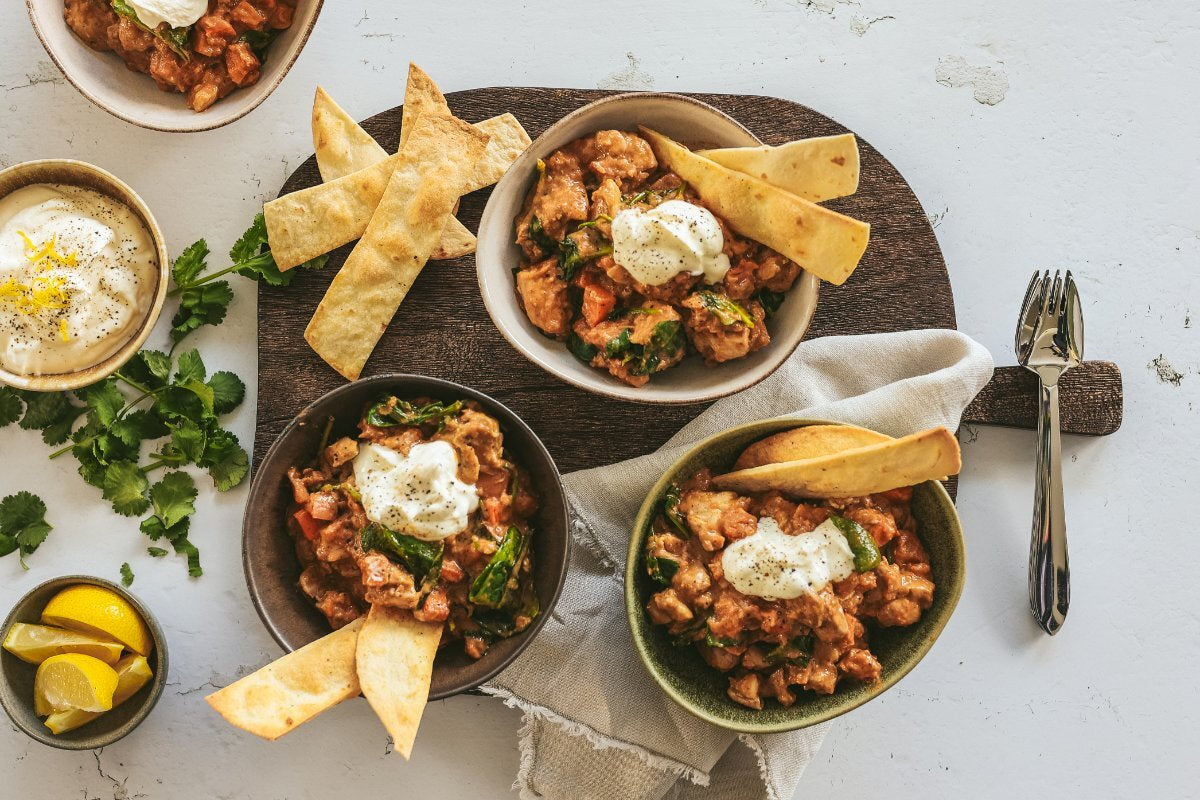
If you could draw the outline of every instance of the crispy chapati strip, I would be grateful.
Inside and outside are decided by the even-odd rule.
[[[867,429],[848,425],[811,425],[777,433],[751,444],[742,452],[733,466],[733,470],[743,470],[768,464],[809,459],[889,441],[891,437]]]
[[[642,126],[640,130],[649,141],[660,163],[677,174],[699,194],[704,203],[742,235],[767,245],[824,280],[839,285],[845,282],[860,260],[867,246],[870,228],[868,224],[831,211],[761,180],[727,168],[693,152],[668,137]]]
[[[306,330],[305,338],[319,355],[344,377],[355,380],[394,314],[437,245],[450,213],[486,147],[486,137],[472,126],[452,117],[431,114],[416,120],[386,190],[365,232],[326,292]]]
[[[395,154],[372,166],[327,183],[282,196],[265,204],[264,213],[272,253],[280,270],[290,269],[362,236],[388,185],[389,180],[402,155]]]
[[[323,182],[328,182],[369,167],[387,158],[387,151],[346,112],[342,109],[322,87],[318,86],[315,92],[312,115],[312,133],[318,168]]]
[[[477,166],[469,191],[474,191],[495,184],[516,160],[531,144],[531,139],[518,120],[510,112],[475,123],[475,127],[490,138],[483,158]]]
[[[858,189],[860,167],[857,140],[853,134],[847,134],[803,139],[776,146],[745,147],[701,150],[698,154],[728,168],[760,179],[812,202],[819,202],[854,194]]]
[[[921,483],[959,473],[961,466],[961,453],[957,440],[947,428],[939,427],[905,437],[814,458],[770,464],[736,471],[715,477],[713,483],[720,488],[743,492],[779,491],[786,495],[803,498],[857,497]]]
[[[419,622],[408,612],[375,604],[370,610],[357,642],[356,662],[359,681],[363,694],[393,740],[393,748],[408,760],[423,712],[428,700],[433,666],[443,628],[442,623]]]
[[[430,76],[414,63],[410,64],[402,112],[399,150],[402,152],[417,119],[424,116],[452,116],[445,97]]]
[[[358,695],[360,691],[358,675],[355,668],[355,654],[359,632],[364,622],[361,618],[269,664],[205,698],[209,705],[231,724],[263,738],[274,740],[338,703]]]

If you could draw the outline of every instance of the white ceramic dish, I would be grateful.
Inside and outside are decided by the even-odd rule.
[[[754,146],[761,143],[745,127],[717,109],[691,98],[664,93],[635,93],[608,97],[578,109],[553,125],[518,159],[494,189],[483,214],[477,237],[477,275],[483,299],[494,324],[515,348],[534,363],[564,381],[596,394],[643,403],[682,404],[708,401],[746,389],[767,377],[785,361],[802,339],[815,312],[819,280],[803,272],[770,322],[772,341],[768,347],[735,362],[708,368],[694,353],[678,366],[652,378],[647,385],[637,389],[577,360],[561,342],[545,336],[532,325],[518,303],[512,271],[519,259],[513,224],[532,185],[536,162],[570,141],[600,129],[631,129],[642,123],[694,147]]]
[[[307,41],[321,9],[323,0],[303,0],[297,7],[291,27],[281,33],[271,45],[257,82],[249,87],[237,90],[200,113],[192,112],[181,93],[160,91],[151,76],[129,70],[118,56],[111,52],[96,52],[75,36],[63,18],[63,0],[25,0],[35,31],[50,57],[71,84],[96,105],[115,116],[142,127],[167,132],[190,132],[208,130],[228,124],[247,114],[264,101],[285,77]]]

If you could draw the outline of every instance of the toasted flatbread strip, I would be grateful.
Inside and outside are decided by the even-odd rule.
[[[359,632],[364,622],[361,618],[269,664],[205,698],[209,705],[232,725],[267,739],[274,740],[338,703],[358,695],[360,690],[355,664],[355,654]]]
[[[855,497],[913,485],[958,473],[961,468],[961,454],[957,440],[947,428],[939,427],[908,436],[816,458],[769,464],[716,476],[713,481],[719,488],[745,492],[755,492],[775,490],[794,497],[822,498]]]
[[[423,116],[452,116],[446,99],[432,78],[414,63],[410,62],[401,120],[401,129],[399,149],[402,152],[417,119]]]
[[[743,470],[768,464],[809,459],[888,441],[893,438],[855,425],[811,425],[777,433],[751,444],[740,454],[733,466],[733,470]]]
[[[329,182],[373,165],[387,158],[387,151],[346,112],[342,109],[322,87],[318,86],[315,93],[312,114],[312,135],[318,168],[323,182]]]
[[[409,758],[422,715],[428,699],[433,667],[443,627],[442,623],[419,622],[407,611],[376,605],[371,607],[357,642],[356,663],[362,692],[392,738],[394,751]]]
[[[271,249],[276,262],[281,270],[290,269],[362,236],[387,187],[390,178],[401,157],[397,153],[372,166],[327,183],[282,196],[265,204],[264,213]]]
[[[487,148],[483,157],[477,167],[468,191],[474,191],[491,185],[497,182],[517,159],[531,144],[531,139],[518,120],[510,112],[475,123],[475,127],[489,137]]]
[[[837,285],[843,284],[857,265],[867,246],[870,228],[868,224],[837,213],[803,199],[761,180],[727,168],[697,154],[672,139],[640,125],[641,132],[649,141],[660,163],[673,171],[694,188],[707,205],[739,233],[772,248],[822,279]]]
[[[336,180],[346,175],[371,166],[388,157],[383,147],[328,95],[323,88],[318,86],[314,99],[312,122],[314,147],[319,171],[324,182]],[[453,258],[475,251],[475,236],[456,218],[452,217],[448,222],[440,244],[431,258],[435,260]],[[497,127],[494,132],[501,136],[502,144],[505,131]]]
[[[486,146],[486,137],[472,126],[452,117],[432,115],[419,118],[414,124],[386,190],[366,230],[326,292],[306,330],[305,339],[325,361],[349,380],[356,379],[394,314],[437,245],[446,222]]]
[[[853,134],[847,134],[803,139],[776,146],[729,148],[696,151],[701,155],[723,166],[760,179],[812,202],[819,202],[854,194],[858,188],[860,168],[857,141]]]

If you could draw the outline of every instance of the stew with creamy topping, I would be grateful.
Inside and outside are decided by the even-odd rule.
[[[151,27],[138,16],[139,3],[123,0],[64,0],[64,18],[71,30],[93,50],[116,52],[130,70],[149,74],[161,90],[184,93],[190,108],[199,113],[238,88],[250,86],[258,81],[268,47],[277,34],[291,26],[298,0],[207,0],[207,11],[201,6],[177,28],[165,21]]]
[[[462,641],[466,654],[479,659],[493,642],[526,629],[540,611],[533,583],[532,519],[539,502],[524,468],[509,457],[498,421],[471,401],[446,403],[423,398],[408,401],[389,396],[368,407],[359,423],[360,434],[322,445],[314,463],[287,471],[294,501],[289,524],[301,565],[300,587],[336,630],[364,614],[373,603],[409,610],[418,621],[445,622],[442,642]]]
[[[644,386],[652,376],[676,365],[693,349],[711,365],[739,359],[770,344],[767,322],[799,275],[802,268],[770,248],[737,235],[676,174],[660,168],[648,141],[632,131],[603,130],[569,143],[538,163],[537,181],[514,224],[521,257],[515,279],[518,298],[531,323],[546,335],[562,340],[577,358],[633,386]]]
[[[856,498],[794,503],[775,491],[746,495],[712,489],[711,472],[705,468],[668,492],[644,549],[645,568],[658,587],[645,608],[652,623],[664,627],[677,646],[694,646],[709,665],[728,675],[728,697],[745,706],[760,710],[768,697],[787,707],[796,702],[796,688],[831,695],[843,678],[874,684],[884,669],[869,647],[870,627],[912,626],[931,605],[935,588],[928,554],[919,538],[911,507],[912,487]]]

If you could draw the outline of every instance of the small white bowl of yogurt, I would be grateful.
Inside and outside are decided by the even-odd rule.
[[[36,391],[62,391],[90,385],[112,374],[135,354],[147,338],[161,312],[168,286],[169,260],[162,233],[145,203],[131,188],[107,171],[80,161],[55,159],[26,162],[0,171],[0,384]]]

